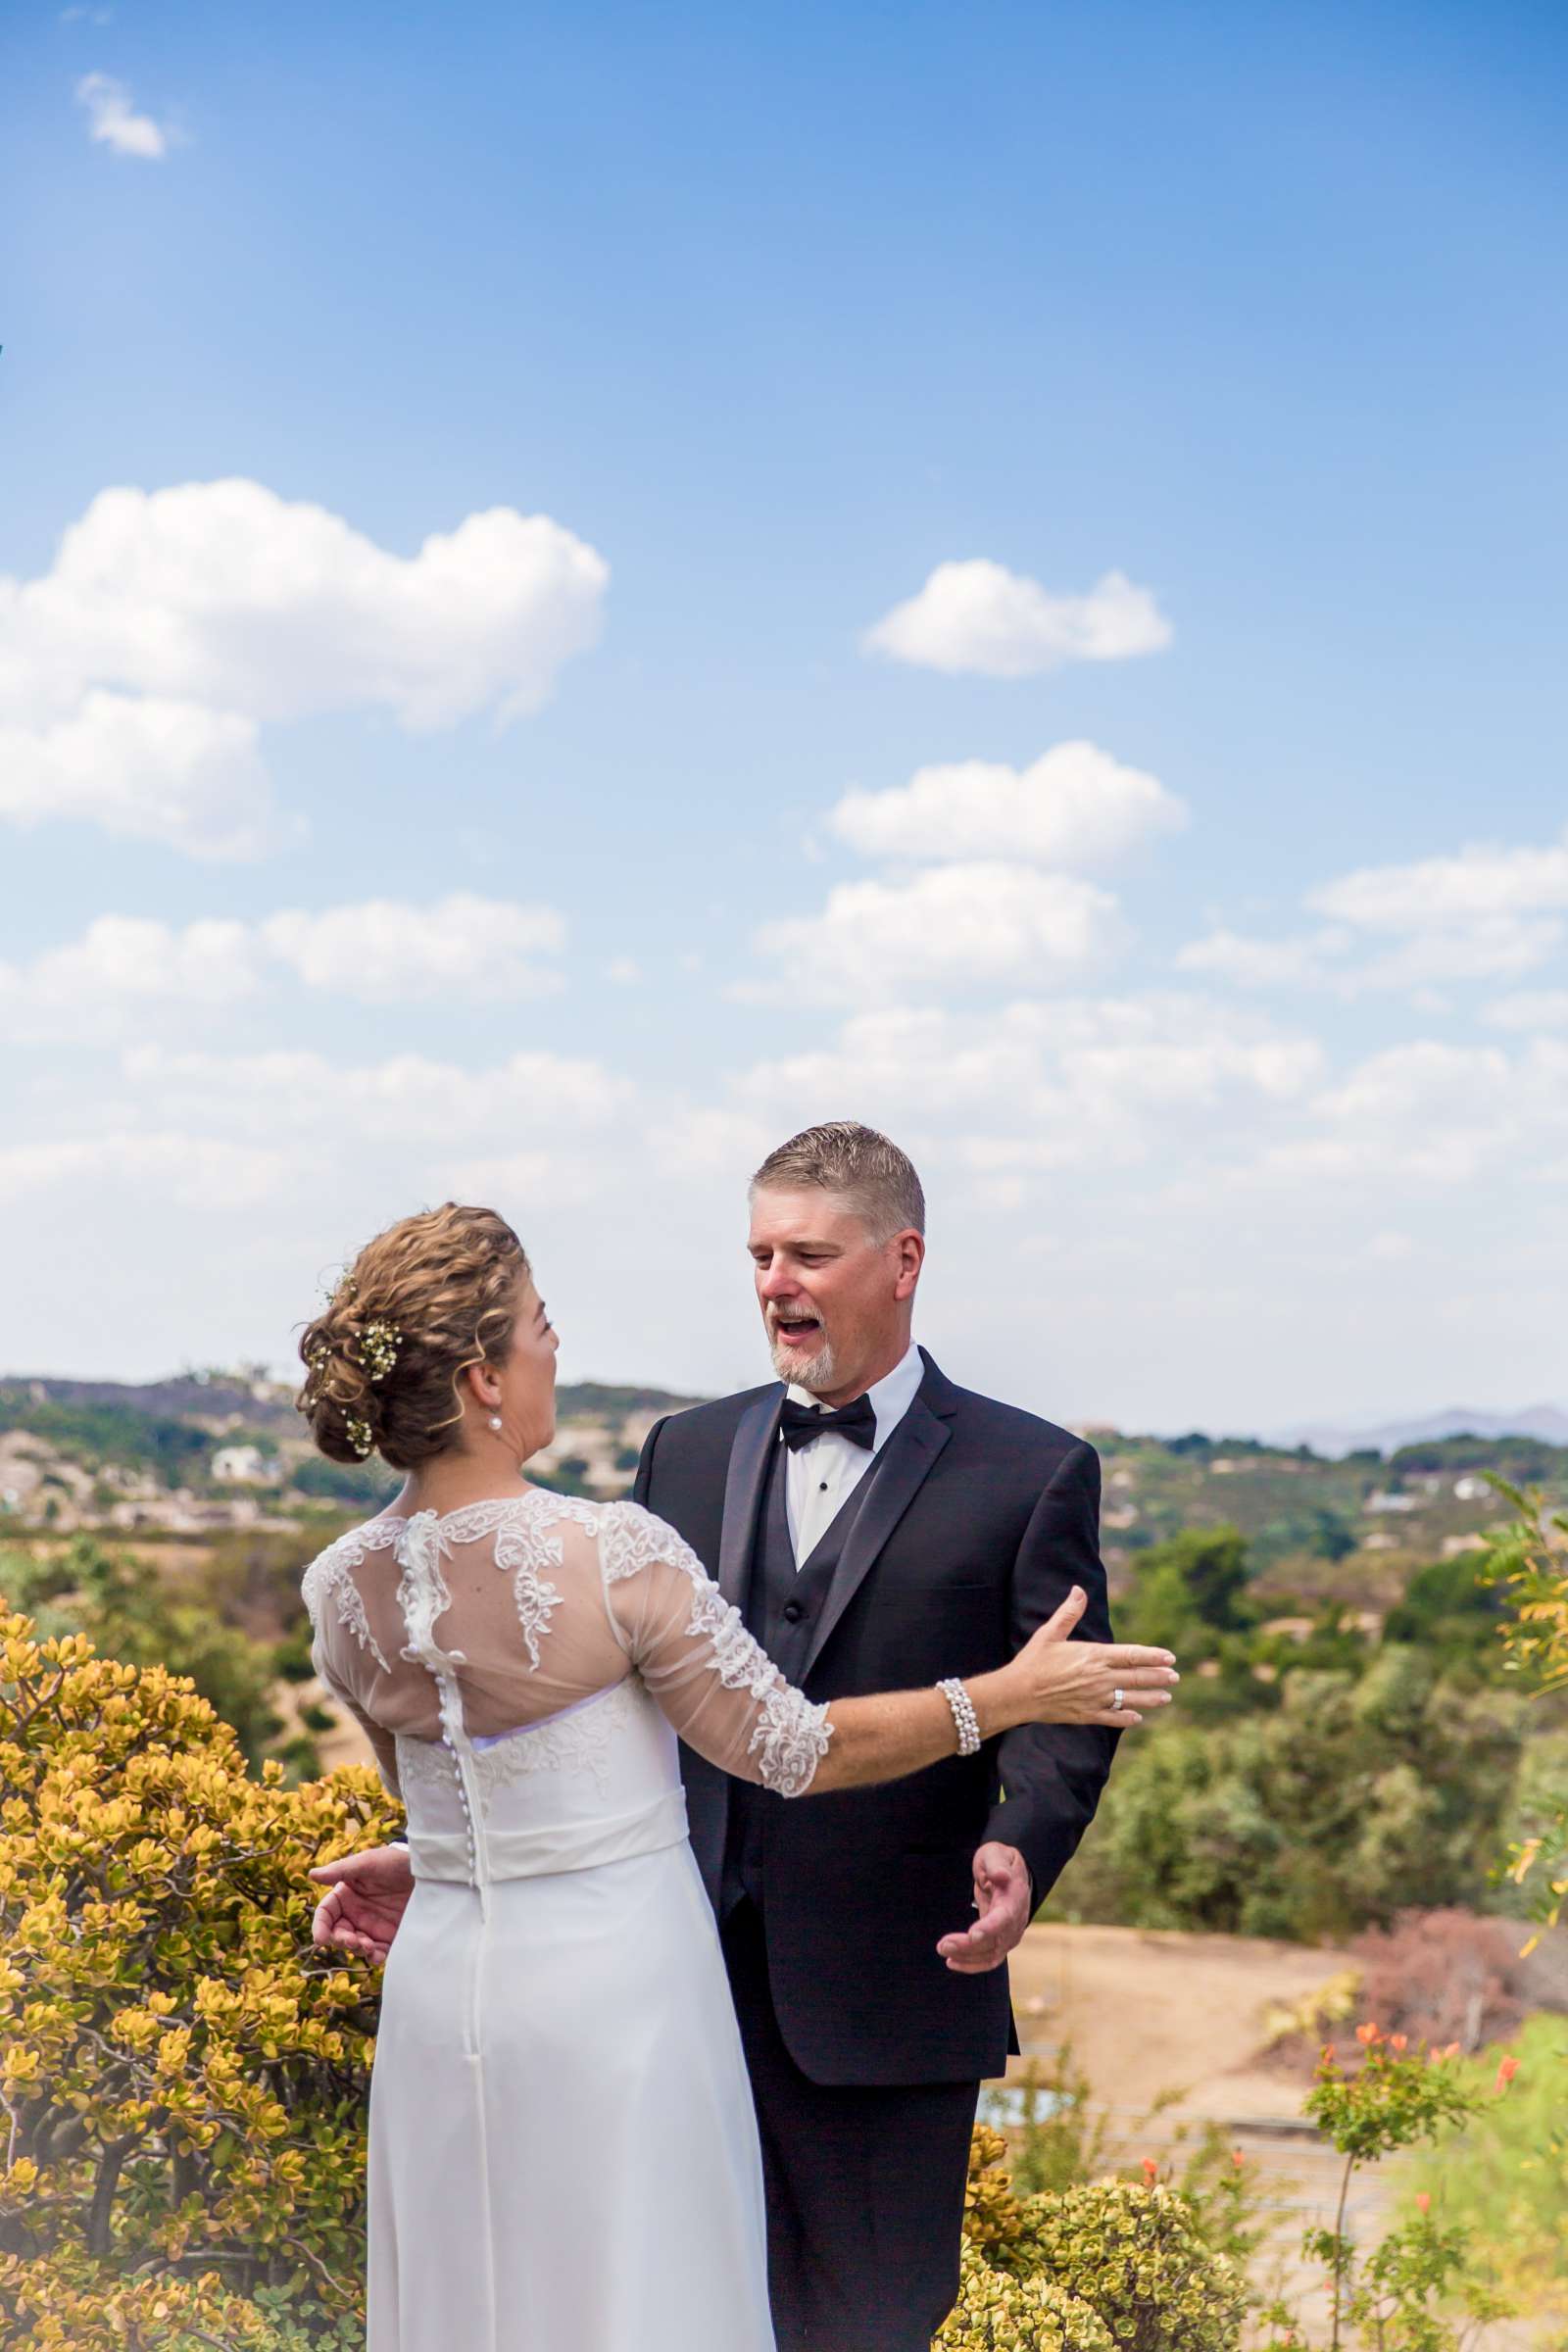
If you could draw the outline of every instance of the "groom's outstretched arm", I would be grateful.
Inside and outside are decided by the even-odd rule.
[[[986,1836],[1021,1852],[1031,1878],[1031,1909],[1039,1907],[1075,1850],[1095,1811],[1121,1735],[1095,1726],[1030,1725],[1004,1735],[998,1756],[1004,1798],[993,1808]],[[1082,1442],[1064,1455],[1041,1494],[1019,1548],[1012,1575],[1010,1636],[1015,1649],[1055,1611],[1075,1584],[1083,1588],[1088,1602],[1072,1639],[1106,1642],[1112,1639],[1104,1571],[1099,1552],[1100,1462],[1094,1446]]]

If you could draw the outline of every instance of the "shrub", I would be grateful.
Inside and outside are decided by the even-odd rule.
[[[1114,2352],[1114,2339],[1092,2310],[1043,2276],[1018,2277],[991,2268],[967,2241],[962,2251],[959,2299],[933,2343],[933,2352]]]
[[[0,2086],[10,2126],[0,2187],[0,2304],[38,2343],[133,2345],[268,2344],[350,2342],[361,2278],[367,2074],[375,2013],[370,1976],[361,1967],[334,1966],[311,1950],[309,1869],[318,1859],[394,1835],[398,1812],[368,1772],[341,1772],[324,1784],[288,1790],[274,1762],[253,1780],[232,1734],[185,1680],[98,1658],[81,1635],[37,1642],[30,1622],[0,1607]],[[267,2315],[271,2335],[249,2335],[248,2305]]]
[[[1029,2260],[1069,2293],[1089,2305],[1105,2326],[1118,2352],[1230,2352],[1238,2344],[1246,2304],[1245,2286],[1228,2257],[1208,2250],[1185,2198],[1160,2182],[1146,2186],[1106,2180],[1033,2202],[1029,2218]]]
[[[234,2293],[215,2272],[190,2278],[162,2277],[127,2279],[111,2266],[79,2256],[57,2255],[42,2263],[0,2254],[0,2337],[9,2352],[321,2352],[334,2340],[347,2350],[364,2342],[358,2320],[345,2318],[340,2332],[306,2331],[288,2316],[286,2300],[269,2294],[259,2301]]]
[[[1530,2005],[1515,1929],[1500,1921],[1454,1909],[1402,1913],[1388,1931],[1368,1930],[1351,1948],[1362,1972],[1361,1988],[1364,2010],[1393,2031],[1442,2047],[1455,2041],[1465,2052],[1516,2029]]]
[[[1053,2352],[1062,2342],[1074,2352],[1095,2352],[1102,2343],[1114,2352],[1235,2352],[1245,2306],[1244,2289],[1233,2263],[1208,2247],[1188,2198],[1168,2187],[1107,2179],[1051,2193],[1017,2197],[1003,2164],[1006,2144],[997,2132],[980,2126],[972,2139],[964,2222],[967,2251],[960,2302],[936,2342],[939,2347]]]

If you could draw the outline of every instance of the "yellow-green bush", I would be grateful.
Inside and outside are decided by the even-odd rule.
[[[1026,2239],[1029,2261],[1094,2309],[1121,2352],[1227,2352],[1238,2343],[1246,2303],[1245,2285],[1228,2258],[1207,2248],[1185,2198],[1159,2182],[1148,2187],[1123,2180],[1102,2180],[1030,2202]]]
[[[361,2295],[367,2070],[373,2046],[374,1982],[365,1970],[331,1965],[310,1946],[311,1864],[393,1834],[399,1816],[374,1778],[357,1770],[291,1791],[274,1764],[253,1780],[233,1736],[187,1681],[100,1659],[81,1636],[44,1642],[0,1603],[0,2343],[19,2345],[124,2346],[249,2345],[348,2341]]]
[[[1090,2308],[1041,2274],[1020,2278],[991,2267],[967,2239],[962,2250],[961,2284],[957,2303],[934,2342],[934,2352],[1114,2352],[1114,2339]]]
[[[965,2204],[963,2286],[958,2303],[936,2343],[947,2352],[1236,2352],[1245,2307],[1245,2288],[1233,2263],[1207,2247],[1187,2200],[1162,2184],[1147,2186],[1112,2179],[1019,2198],[1004,2168],[1005,2143],[1000,2133],[981,2126],[972,2139]]]
[[[231,2292],[215,2272],[191,2278],[163,2276],[126,2277],[84,2256],[59,2251],[46,2259],[30,2260],[0,2254],[0,2342],[7,2352],[318,2352],[336,2340],[346,2348],[364,2344],[359,2319],[345,2317],[336,2336],[322,2314],[308,2328],[289,2316],[290,2297],[263,2293],[268,2305]]]

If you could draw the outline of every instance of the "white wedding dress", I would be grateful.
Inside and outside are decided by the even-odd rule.
[[[760,2153],[750,2092],[715,1927],[687,1839],[676,1733],[719,1766],[789,1795],[805,1791],[829,1741],[824,1712],[782,1680],[675,1532],[633,1503],[597,1505],[536,1490],[444,1514],[381,1515],[332,1544],[305,1574],[318,1671],[368,1731],[384,1777],[405,1801],[415,1890],[387,1962],[371,2092],[368,2174],[368,2352],[771,2352]]]

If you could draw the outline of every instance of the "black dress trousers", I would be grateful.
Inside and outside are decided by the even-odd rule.
[[[969,2082],[884,2087],[821,2085],[807,2078],[788,2053],[773,2007],[761,1915],[744,1898],[724,1922],[722,1941],[758,2115],[767,2208],[769,2293],[779,2352],[925,2352],[957,2295],[960,2230],[978,2085]]]

